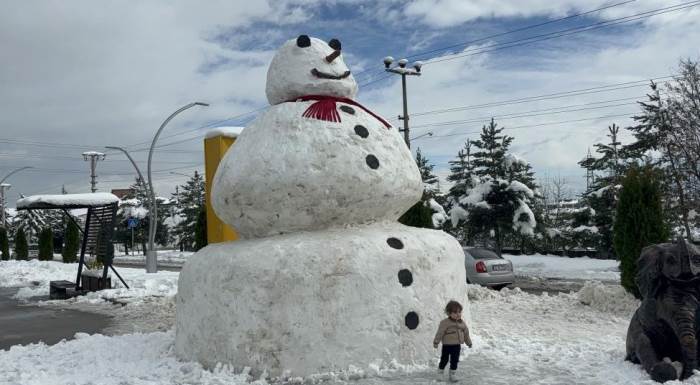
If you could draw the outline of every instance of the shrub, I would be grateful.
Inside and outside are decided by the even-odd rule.
[[[73,263],[77,261],[77,254],[80,247],[79,233],[79,229],[77,225],[71,220],[69,220],[66,230],[65,235],[64,245],[62,251],[62,258],[64,263]]]
[[[26,236],[24,228],[20,227],[16,232],[14,241],[15,245],[14,256],[15,254],[15,259],[20,260],[28,260],[28,245]]]
[[[9,245],[9,241],[7,233],[7,229],[0,227],[0,259],[3,260],[10,260]]]
[[[47,227],[41,230],[39,234],[38,253],[38,259],[44,261],[49,261],[53,260],[53,233],[51,229]]]

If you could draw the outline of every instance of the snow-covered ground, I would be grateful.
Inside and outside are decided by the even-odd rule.
[[[190,256],[194,254],[194,252],[182,252],[175,250],[167,250],[163,251],[159,251],[157,258],[159,265],[176,266],[182,266]],[[114,263],[137,264],[145,264],[145,257],[141,254],[129,255],[122,253],[117,253],[115,256]]]
[[[655,384],[640,367],[624,361],[626,328],[638,302],[616,285],[588,281],[578,293],[531,295],[518,289],[495,291],[472,285],[468,286],[470,300],[469,317],[474,348],[465,351],[459,368],[464,384],[584,384],[597,385],[630,384]],[[174,331],[163,327],[163,331],[112,336],[78,334],[75,339],[48,346],[41,343],[14,347],[0,352],[0,384],[151,384],[265,384],[274,382],[259,375],[222,366],[207,371],[195,363],[178,361],[174,354]],[[408,384],[437,384],[433,366],[402,366],[392,362],[377,362],[369,367],[357,367],[335,373],[326,373],[304,379],[285,379],[289,383]],[[132,295],[127,306],[108,307],[120,312],[131,308],[131,317],[151,312],[153,295],[170,304],[176,289],[177,273],[166,272],[146,276],[143,269],[120,270],[137,289],[128,295],[124,289],[113,289],[73,303],[74,306],[99,306],[101,299]],[[617,274],[614,261],[605,261],[542,256],[510,256],[520,273],[548,277],[609,279]],[[52,262],[0,261],[0,286],[23,286],[37,282],[46,287],[49,279],[73,279],[75,266]],[[700,374],[687,379],[684,384],[700,384]],[[153,330],[136,326],[132,331]]]
[[[517,276],[543,278],[575,279],[590,280],[619,281],[620,277],[619,268],[619,262],[615,260],[592,259],[587,257],[575,258],[536,254],[534,255],[504,255],[504,258],[509,259],[513,264],[514,272]]]

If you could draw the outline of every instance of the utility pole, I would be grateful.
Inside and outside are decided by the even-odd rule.
[[[5,189],[9,189],[12,185],[5,183],[1,183],[0,186],[0,227],[5,228],[6,226],[6,222],[5,201]]]
[[[403,120],[404,129],[399,129],[399,132],[403,132],[406,145],[410,150],[409,125],[409,118],[407,104],[406,76],[420,76],[421,74],[422,62],[418,61],[413,64],[413,68],[405,68],[409,61],[406,59],[400,59],[397,66],[391,67],[394,60],[392,56],[386,56],[383,61],[385,66],[385,71],[388,72],[401,75],[402,79],[403,110],[403,116],[398,116],[398,120]]]
[[[97,191],[96,184],[97,186],[96,176],[97,178],[96,172],[96,168],[98,160],[105,160],[106,154],[94,151],[89,151],[82,154],[85,161],[90,161],[91,173],[91,190],[93,194]]]

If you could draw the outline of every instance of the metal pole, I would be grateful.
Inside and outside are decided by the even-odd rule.
[[[34,168],[31,166],[24,166],[26,167],[21,167],[16,169],[12,171],[8,174],[1,180],[0,179],[0,184],[1,184],[8,178],[12,175],[20,171],[27,169]]]
[[[105,159],[105,154],[92,151],[82,153],[85,161],[90,160],[91,176],[91,192],[94,193],[97,191],[96,185],[97,185],[96,175],[96,171],[97,161]]]
[[[10,185],[9,184],[1,183],[0,186],[0,217],[1,215],[0,223],[0,227],[6,228],[5,200],[5,189],[10,187]]]
[[[403,131],[404,135],[404,139],[407,146],[410,150],[409,127],[409,119],[407,105],[406,77],[406,74],[401,74],[402,79],[403,101],[403,117],[402,117],[404,125]]]
[[[146,261],[146,269],[147,273],[157,273],[157,253],[154,247],[155,238],[155,234],[157,227],[157,205],[152,180],[152,168],[151,168],[153,152],[158,138],[165,126],[178,114],[194,106],[208,106],[209,104],[198,102],[194,102],[182,107],[170,115],[162,124],[154,137],[151,145],[149,151],[147,167],[148,182],[150,195],[151,207],[152,210],[149,210],[149,226],[148,247]]]

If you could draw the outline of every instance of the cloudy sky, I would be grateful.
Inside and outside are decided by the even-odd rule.
[[[9,206],[21,195],[60,193],[62,184],[70,192],[89,192],[89,166],[80,153],[110,145],[127,146],[144,170],[148,146],[157,128],[170,113],[193,100],[211,103],[211,107],[190,109],[170,123],[160,139],[154,162],[157,194],[166,196],[187,179],[184,175],[203,168],[203,134],[213,126],[243,126],[268,105],[264,94],[267,66],[277,46],[301,34],[342,41],[344,57],[360,85],[359,101],[397,123],[396,117],[401,111],[401,78],[383,73],[382,58],[387,55],[425,61],[424,75],[407,81],[413,138],[432,132],[411,142],[435,164],[438,174],[445,177],[448,163],[468,139],[476,139],[481,126],[492,117],[515,139],[512,151],[531,162],[539,178],[564,177],[575,192],[585,186],[585,175],[577,165],[592,144],[604,140],[608,124],[629,125],[629,116],[638,111],[634,100],[643,100],[649,78],[664,82],[675,72],[679,58],[700,58],[700,1],[662,0],[536,0],[268,1],[165,1],[131,2],[86,0],[66,1],[6,2],[0,19],[0,178],[19,166],[34,167],[10,177]],[[133,170],[123,155],[107,151],[107,159],[98,165],[100,191],[127,186],[133,182]]]

